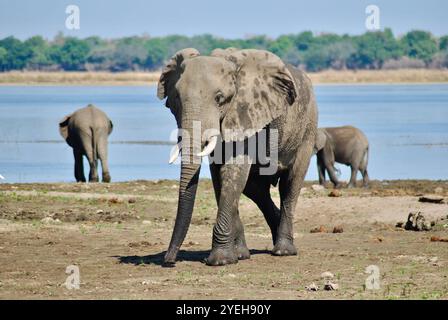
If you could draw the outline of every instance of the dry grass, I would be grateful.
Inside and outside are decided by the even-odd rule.
[[[0,73],[0,85],[57,85],[61,84],[66,85],[148,85],[156,83],[160,77],[160,72],[123,72],[119,73],[103,72],[26,72],[15,71]],[[314,73],[308,73],[314,84],[373,83],[433,83],[448,82],[448,70],[420,69],[403,69],[399,70],[365,70],[353,71],[349,70],[341,71],[330,70]]]
[[[448,82],[448,70],[424,69],[401,69],[399,70],[361,70],[355,71],[349,70],[341,71],[329,70],[316,73],[308,73],[314,84],[347,83],[433,83]]]
[[[118,73],[104,72],[24,72],[14,71],[10,72],[0,73],[0,85],[57,85],[61,84],[68,85],[147,85],[156,83],[159,79],[160,73],[156,72],[122,72]]]

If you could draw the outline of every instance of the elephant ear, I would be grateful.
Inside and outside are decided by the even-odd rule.
[[[261,50],[249,49],[232,52],[228,52],[226,59],[236,64],[236,92],[229,105],[222,120],[221,126],[221,130],[224,141],[231,141],[242,140],[251,136],[262,129],[272,121],[285,113],[288,107],[295,102],[297,95],[297,88],[292,75],[280,58],[269,52]]]
[[[187,48],[177,52],[167,63],[163,69],[158,83],[157,94],[158,98],[162,100],[166,97],[171,97],[170,96],[175,85],[180,76],[180,72],[179,72],[182,62],[186,59],[192,58],[200,55],[199,51],[193,48]],[[167,107],[170,107],[168,100],[167,102]]]
[[[109,129],[108,134],[110,135],[112,133],[113,129],[113,123],[110,119],[109,121]]]
[[[68,126],[71,115],[67,116],[65,116],[59,123],[59,131],[61,135],[68,144],[70,145],[69,139]]]

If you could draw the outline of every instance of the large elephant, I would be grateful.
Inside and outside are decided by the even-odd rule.
[[[217,49],[209,56],[201,56],[196,49],[189,48],[177,52],[163,69],[158,85],[158,98],[167,98],[166,105],[174,115],[180,132],[180,141],[169,162],[173,162],[181,152],[181,168],[177,215],[170,244],[164,259],[165,266],[173,266],[179,249],[188,231],[194,205],[202,157],[213,153],[211,157],[218,158],[216,149],[226,150],[224,145],[234,146],[258,136],[263,128],[267,128],[271,134],[275,132],[278,142],[271,151],[271,162],[275,162],[275,171],[269,174],[261,173],[261,163],[249,158],[246,153],[238,154],[226,151],[224,157],[235,160],[240,157],[248,161],[229,161],[223,162],[211,161],[210,169],[218,207],[217,219],[213,229],[212,249],[206,261],[207,265],[223,265],[235,263],[240,259],[248,259],[250,254],[246,244],[243,227],[238,210],[239,199],[242,193],[254,201],[263,213],[271,230],[274,247],[272,251],[273,255],[293,255],[298,254],[293,242],[293,217],[297,201],[313,150],[317,129],[317,108],[311,83],[304,73],[292,67],[287,67],[275,54],[260,50]],[[270,194],[270,186],[278,183],[281,201],[280,210],[274,203]],[[201,125],[199,139],[194,138],[195,123]],[[277,149],[277,156],[274,161],[272,155]]]
[[[369,180],[367,169],[369,150],[369,143],[367,138],[361,130],[352,126],[341,126],[343,127],[319,128],[316,140],[315,152],[317,152],[317,165],[319,177],[319,183],[323,185],[325,182],[325,172],[328,172],[330,179],[337,188],[342,187],[335,173],[335,162],[347,165],[351,167],[351,176],[348,187],[356,187],[356,176],[359,169],[363,177],[363,185],[367,188]]]
[[[60,133],[67,143],[72,147],[75,161],[75,177],[77,182],[85,182],[86,180],[84,173],[83,162],[83,156],[87,157],[90,167],[89,182],[98,182],[98,175],[97,170],[99,158],[101,162],[102,172],[102,182],[110,182],[111,179],[108,164],[108,137],[112,131],[113,127],[112,122],[103,111],[89,103],[89,105],[76,111],[72,114],[64,117],[59,124],[59,129]]]

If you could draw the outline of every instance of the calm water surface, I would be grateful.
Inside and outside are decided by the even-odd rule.
[[[71,112],[90,103],[95,104],[107,113],[114,123],[114,130],[110,137],[109,162],[113,181],[144,179],[177,179],[179,175],[179,165],[168,165],[167,161],[171,145],[151,145],[151,141],[169,141],[171,132],[175,127],[175,121],[168,109],[157,99],[155,86],[147,87],[93,87],[55,86],[45,87],[23,86],[0,86],[0,174],[6,178],[5,182],[46,182],[73,181],[73,157],[71,149],[61,138],[58,131],[58,121]],[[336,126],[350,124],[358,127],[365,132],[370,141],[369,171],[372,179],[448,179],[448,171],[446,167],[448,160],[448,84],[431,84],[427,85],[344,85],[316,86],[315,90],[319,108],[319,126]],[[307,175],[308,180],[318,179],[314,156]],[[349,168],[339,164],[343,179],[349,179]],[[201,174],[204,178],[209,176],[208,168],[204,167]]]

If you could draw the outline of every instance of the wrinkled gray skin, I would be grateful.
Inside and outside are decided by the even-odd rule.
[[[98,175],[97,170],[99,158],[101,162],[102,172],[102,182],[110,182],[111,179],[108,166],[108,137],[112,131],[113,125],[111,121],[104,112],[92,105],[88,105],[87,107],[79,109],[72,114],[64,118],[59,124],[59,129],[60,133],[67,143],[72,147],[75,161],[75,177],[77,182],[85,182],[83,163],[83,156],[87,157],[90,166],[89,179],[90,182],[98,182]]]
[[[209,56],[200,56],[196,49],[185,49],[178,52],[165,66],[158,85],[158,98],[167,98],[166,105],[174,115],[179,128],[191,133],[193,121],[201,121],[201,131],[213,128],[219,131],[222,139],[219,143],[231,142],[238,138],[226,134],[226,129],[253,129],[251,135],[268,125],[279,132],[278,171],[272,176],[260,175],[258,163],[210,165],[210,169],[218,207],[216,223],[213,229],[212,249],[206,261],[207,265],[224,265],[238,262],[238,259],[248,259],[250,255],[246,243],[237,205],[242,193],[254,201],[263,213],[271,230],[274,246],[272,253],[280,256],[298,254],[293,242],[293,217],[298,197],[313,151],[317,129],[317,109],[311,83],[304,73],[291,67],[286,67],[278,57],[266,51],[254,50],[217,49]],[[165,266],[173,266],[179,249],[186,235],[191,219],[197,188],[200,165],[185,162],[194,158],[191,142],[189,149],[183,148],[177,216],[170,244],[164,259]],[[270,193],[270,186],[278,183],[281,201],[280,210],[273,202]],[[200,151],[208,142],[210,137],[202,137]]]
[[[356,176],[359,169],[363,177],[363,183],[364,187],[368,187],[369,179],[367,170],[368,160],[369,144],[367,139],[361,130],[351,126],[341,126],[343,127],[323,128],[319,128],[317,136],[315,150],[317,158],[317,165],[319,177],[319,182],[322,186],[325,182],[325,172],[327,171],[332,182],[339,189],[341,185],[336,176],[334,164],[337,162],[351,167],[351,177],[348,186],[350,188],[356,186]]]

